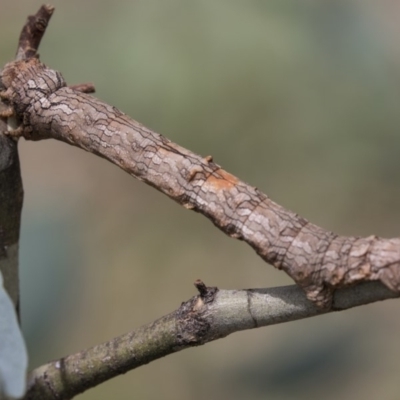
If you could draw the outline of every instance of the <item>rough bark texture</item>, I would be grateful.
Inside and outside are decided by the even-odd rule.
[[[32,372],[26,399],[67,399],[115,376],[187,347],[200,345],[238,331],[314,316],[329,311],[341,310],[375,301],[400,296],[400,239],[342,237],[322,229],[278,205],[258,190],[226,172],[209,157],[198,156],[146,128],[116,109],[86,94],[95,90],[92,84],[84,84],[68,87],[60,73],[47,68],[37,59],[37,50],[54,8],[43,5],[35,16],[29,17],[21,33],[16,60],[6,65],[0,74],[0,267],[13,300],[18,303],[18,241],[23,192],[20,175],[16,138],[22,136],[29,140],[53,138],[81,148],[105,158],[130,174],[159,190],[185,207],[203,214],[228,235],[248,243],[266,261],[289,274],[305,291],[310,303],[298,287],[225,291],[207,287],[200,281],[196,282],[200,295],[182,304],[178,310],[146,326],[105,343],[42,366]],[[351,288],[347,287],[365,281],[381,281],[386,287],[377,282],[366,282]],[[3,136],[5,130],[10,137]]]
[[[4,135],[9,129],[13,129],[15,122],[13,116],[14,110],[0,102],[0,270],[4,278],[4,286],[12,300],[19,314],[19,282],[18,259],[18,250],[21,216],[23,201],[23,191],[18,152],[16,140]],[[28,59],[36,56],[37,50],[55,7],[47,6],[41,7],[34,16],[29,16],[21,32],[17,49],[16,60]],[[0,90],[5,89],[0,82]]]
[[[50,19],[54,11],[54,7],[49,5],[42,5],[39,9],[35,15],[29,16],[21,32],[19,39],[18,48],[16,58],[17,60],[30,58],[32,57],[36,57],[39,46],[48,25]]]
[[[107,159],[135,177],[153,186],[187,208],[202,213],[229,236],[247,242],[264,260],[287,273],[305,290],[307,297],[320,307],[330,308],[333,291],[338,288],[370,280],[379,280],[392,290],[400,291],[400,238],[384,239],[373,236],[362,238],[338,236],[317,226],[276,204],[256,188],[241,181],[224,170],[209,157],[203,158],[173,143],[161,135],[150,130],[115,108],[106,104],[91,96],[67,87],[60,73],[48,68],[36,58],[6,64],[1,76],[1,81],[6,90],[2,92],[2,97],[15,111],[20,127],[10,134],[32,140],[52,138],[63,141],[91,152]]]

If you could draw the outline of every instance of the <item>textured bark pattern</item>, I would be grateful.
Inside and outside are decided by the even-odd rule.
[[[173,143],[161,135],[153,132],[115,108],[103,103],[95,98],[67,87],[60,73],[47,68],[36,59],[7,64],[0,77],[5,90],[1,97],[12,106],[21,126],[14,134],[33,140],[52,138],[63,141],[91,152],[107,159],[135,177],[153,186],[187,208],[201,213],[206,216],[219,228],[231,237],[247,242],[264,260],[287,273],[305,290],[307,297],[320,307],[327,308],[331,305],[333,291],[337,288],[369,280],[379,280],[392,290],[400,291],[400,238],[386,240],[375,237],[359,238],[338,236],[310,223],[305,219],[273,202],[256,188],[244,183],[215,164],[210,157],[203,158]]]
[[[13,139],[2,134],[14,125],[14,120],[7,121],[8,118],[13,116],[15,110],[0,101],[0,270],[3,274],[4,286],[11,298],[19,315],[19,295],[18,250],[21,215],[23,200],[23,190],[17,146],[17,142]],[[39,45],[54,9],[51,5],[43,5],[34,16],[30,16],[24,26],[20,35],[16,58],[16,60],[28,59],[35,56]],[[0,94],[5,88],[0,81]]]
[[[39,45],[46,30],[49,21],[54,11],[54,7],[50,5],[42,5],[39,9],[35,15],[29,16],[20,34],[18,48],[16,58],[17,60],[30,58],[36,56]]]

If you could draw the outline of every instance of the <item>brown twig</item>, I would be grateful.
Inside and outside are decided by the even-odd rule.
[[[10,106],[3,103],[3,97],[0,101],[0,233],[0,269],[4,278],[4,285],[14,304],[18,314],[19,304],[18,249],[21,215],[23,200],[23,191],[17,145],[13,138],[5,136],[4,132],[9,131],[9,118],[13,117],[14,111]],[[54,8],[50,6],[42,6],[36,14],[29,17],[20,34],[16,60],[28,59],[37,55],[37,50]]]
[[[22,134],[27,140],[57,139],[103,157],[135,177],[156,188],[185,207],[196,211],[204,215],[229,236],[245,241],[267,262],[284,271],[305,290],[308,298],[321,308],[330,308],[334,290],[361,282],[379,280],[392,290],[400,291],[400,238],[384,239],[373,236],[364,238],[340,236],[319,227],[274,202],[256,188],[241,181],[210,160],[193,153],[145,127],[115,108],[104,103],[93,97],[67,87],[60,73],[48,68],[38,60],[34,58],[26,61],[7,64],[0,77],[3,85],[7,90],[1,94],[14,109],[21,124],[15,134]]]
[[[400,289],[400,239],[342,237],[322,229],[278,205],[257,189],[241,181],[213,162],[211,157],[200,157],[141,125],[114,108],[84,93],[91,88],[85,84],[67,87],[61,75],[41,64],[37,58],[37,49],[54,9],[50,6],[43,6],[35,16],[29,18],[21,34],[16,61],[7,65],[0,75],[1,97],[6,104],[2,116],[11,116],[9,106],[13,109],[20,126],[12,134],[35,140],[54,138],[84,149],[107,159],[135,177],[153,186],[187,208],[200,212],[231,237],[246,241],[263,259],[286,272],[300,285],[315,305],[309,303],[297,287],[240,291],[222,291],[208,287],[200,280],[195,283],[200,295],[183,304],[177,311],[136,331],[82,352],[43,366],[32,372],[27,399],[68,398],[117,375],[188,346],[200,345],[237,331],[317,315],[330,310],[339,310],[374,301],[398,296]],[[0,135],[0,197],[3,193],[11,201],[5,205],[0,203],[0,246],[14,241],[18,236],[22,191],[15,141]],[[396,294],[376,283],[361,283],[370,280],[380,280]],[[8,171],[3,181],[2,171]],[[361,282],[357,287],[348,287]]]
[[[16,56],[16,60],[28,59],[32,57],[36,57],[38,48],[40,44],[42,38],[46,30],[49,21],[54,11],[54,7],[50,5],[43,5],[34,16],[29,16],[21,32],[18,45],[18,48]]]

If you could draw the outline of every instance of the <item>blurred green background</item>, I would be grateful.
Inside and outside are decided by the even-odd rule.
[[[91,81],[97,86],[96,96],[117,107],[154,130],[197,153],[209,155],[230,172],[266,192],[272,199],[322,226],[339,234],[399,236],[400,215],[399,152],[400,144],[400,3],[387,0],[345,0],[267,1],[257,0],[59,1],[40,50],[42,61],[61,72],[70,84]],[[183,209],[150,187],[145,186],[105,161],[56,141],[28,142],[19,142],[25,192],[21,245],[22,320],[29,348],[32,367],[120,335],[177,308],[181,302],[196,294],[192,283],[198,278],[222,288],[268,287],[292,283],[289,278],[264,263],[248,246],[224,236],[201,216]],[[225,339],[167,357],[88,391],[77,399],[252,399],[398,399],[400,358],[398,309],[396,300],[335,314],[236,334]],[[18,35],[27,15],[37,11],[41,0],[1,0],[0,29],[0,65],[14,58]]]

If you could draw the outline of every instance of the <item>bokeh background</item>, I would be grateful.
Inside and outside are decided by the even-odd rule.
[[[97,96],[174,141],[204,156],[210,154],[227,170],[264,191],[276,201],[320,225],[341,234],[398,236],[400,231],[400,156],[400,2],[388,0],[271,0],[214,0],[192,1],[176,0],[94,1],[53,1],[57,8],[40,49],[42,61],[61,72],[70,84],[91,81],[96,84]],[[289,278],[264,263],[248,246],[224,236],[200,215],[190,212],[105,161],[56,141],[28,142],[19,142],[25,192],[21,245],[22,320],[33,367],[117,336],[172,311],[195,293],[192,283],[198,278],[222,288],[268,287],[292,283]],[[400,361],[398,302],[389,301],[336,314],[240,333],[202,347],[186,350],[119,377],[76,398],[80,399],[233,399],[399,399],[400,391],[398,376]],[[42,2],[35,0],[0,0],[0,65],[13,58],[19,33],[27,15],[35,12]]]

